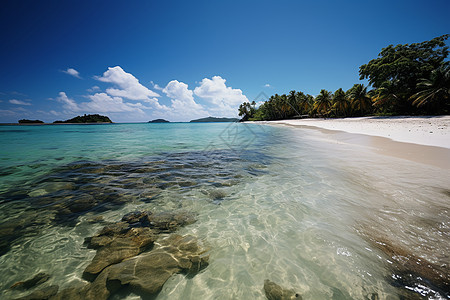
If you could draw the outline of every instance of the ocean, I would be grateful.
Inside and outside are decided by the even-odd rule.
[[[152,123],[145,124],[0,126],[0,286],[2,299],[15,299],[56,285],[59,291],[86,286],[89,281],[83,273],[99,250],[87,246],[86,239],[99,233],[104,227],[118,222],[129,213],[146,211],[155,214],[188,213],[196,221],[159,231],[154,248],[171,235],[191,236],[204,251],[201,255],[208,258],[208,264],[194,273],[174,271],[157,294],[150,295],[144,290],[126,283],[109,295],[112,299],[265,299],[264,281],[268,279],[284,288],[293,290],[304,299],[450,299],[448,266],[450,249],[450,173],[447,169],[380,154],[373,146],[369,137],[346,135],[338,142],[329,139],[329,133],[309,128],[297,128],[259,124],[225,123]],[[46,281],[28,288],[14,288],[39,273],[48,274]],[[140,255],[154,251],[148,246]]]

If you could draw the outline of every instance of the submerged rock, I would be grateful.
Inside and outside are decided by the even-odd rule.
[[[18,298],[15,300],[46,300],[57,294],[59,288],[60,287],[56,285],[52,285],[43,289],[35,291],[32,293],[24,297]]]
[[[450,274],[448,271],[448,264],[441,264],[428,260],[424,257],[416,255],[412,250],[407,248],[384,237],[371,233],[366,238],[371,245],[381,251],[389,258],[390,262],[387,266],[390,270],[392,275],[388,277],[388,280],[393,286],[401,288],[399,295],[410,299],[415,297],[428,296],[450,298]],[[412,286],[413,289],[407,288]]]
[[[199,246],[197,239],[192,236],[182,236],[174,234],[166,238],[157,242],[155,248],[150,251],[105,268],[94,281],[83,286],[66,289],[49,298],[53,300],[74,299],[87,299],[98,300],[107,299],[117,291],[122,288],[129,287],[137,294],[143,297],[158,293],[161,289],[166,281],[174,274],[179,273],[184,273],[193,276],[206,267],[208,264],[209,255],[205,255],[205,250]]]
[[[173,232],[181,226],[193,223],[195,220],[192,215],[185,212],[152,214],[151,212],[141,211],[137,211],[126,214],[122,219],[122,221],[106,226],[96,235],[86,239],[88,248],[97,249],[97,253],[91,262],[84,271],[84,278],[91,279],[96,275],[110,265],[119,263],[125,259],[133,257],[150,248],[155,240],[158,234],[162,232]]]
[[[105,268],[110,265],[118,263],[127,258],[135,256],[144,251],[148,247],[152,245],[156,236],[151,229],[142,227],[138,228],[130,228],[126,222],[120,222],[113,225],[108,226],[103,229],[100,234],[91,238],[88,243],[90,248],[97,249],[97,252],[91,263],[89,264],[85,270],[85,277],[98,274]]]
[[[268,300],[281,300],[302,299],[301,295],[297,293],[293,290],[283,288],[277,284],[267,279],[264,282],[264,288],[265,294]]]
[[[193,223],[196,221],[193,215],[184,211],[179,212],[166,212],[155,214],[149,215],[148,218],[151,228],[160,232],[166,232],[168,233],[176,231],[180,227],[188,225]]]
[[[197,273],[208,265],[208,256],[204,255],[204,250],[200,248],[195,238],[191,236],[182,236],[174,234],[161,241],[156,248],[149,252],[145,253],[112,266],[105,270],[108,274],[108,282],[116,280],[123,285],[128,285],[139,294],[154,294],[160,291],[165,282],[175,273],[187,273],[192,275]]]
[[[51,276],[47,274],[42,272],[37,274],[32,278],[27,280],[14,283],[10,288],[13,289],[29,289],[41,284],[47,281],[50,277]]]

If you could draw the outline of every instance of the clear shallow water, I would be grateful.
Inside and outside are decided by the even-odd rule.
[[[61,289],[82,281],[81,274],[96,253],[83,245],[84,238],[94,234],[105,225],[89,222],[96,215],[114,223],[128,212],[140,209],[159,211],[182,209],[197,214],[197,222],[181,229],[179,233],[196,235],[209,250],[210,266],[192,278],[175,274],[164,286],[156,299],[264,299],[263,281],[269,279],[285,287],[294,289],[306,299],[372,299],[376,293],[380,299],[394,299],[426,296],[432,298],[448,297],[448,275],[450,221],[448,188],[450,175],[448,170],[376,154],[361,146],[328,143],[324,134],[314,130],[255,125],[221,124],[136,124],[35,126],[1,126],[1,153],[0,214],[4,254],[0,258],[0,286],[6,299],[28,294],[9,290],[13,283],[26,279],[39,272],[47,272],[52,276],[47,284],[58,284]],[[135,294],[116,294],[112,299],[139,299]],[[74,208],[73,203],[89,203]]]

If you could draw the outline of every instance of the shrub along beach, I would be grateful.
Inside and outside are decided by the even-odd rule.
[[[370,90],[362,84],[356,84],[346,92],[341,88],[333,92],[323,89],[316,97],[294,90],[282,95],[275,94],[257,107],[255,102],[245,102],[239,106],[239,116],[245,121],[275,120],[310,117],[353,117],[373,115],[391,116],[396,115],[422,115],[426,114],[441,115],[450,114],[450,63],[447,59],[449,52],[445,42],[450,35],[444,35],[425,42],[384,47],[377,57],[359,68],[360,79],[368,79],[369,84],[374,88]]]

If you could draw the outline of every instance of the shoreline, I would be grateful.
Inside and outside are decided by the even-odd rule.
[[[52,125],[95,125],[100,124],[98,125],[111,124],[116,124],[113,122],[90,122],[86,123],[0,123],[0,126],[23,126],[21,125],[29,126],[33,126]]]
[[[280,124],[300,126],[316,127],[329,130],[340,131],[344,131],[350,133],[361,134],[388,138],[394,141],[446,148],[450,149],[450,116],[436,116],[412,117],[408,116],[390,117],[365,117],[351,118],[329,119],[299,119],[287,120],[267,121],[268,124]]]
[[[249,122],[255,123],[279,126],[286,126],[314,130],[319,131],[324,134],[323,139],[336,144],[349,144],[357,146],[362,146],[379,154],[395,157],[434,166],[445,169],[450,170],[450,116],[442,116],[438,117],[370,117],[335,119],[312,119],[290,120],[267,121]]]

